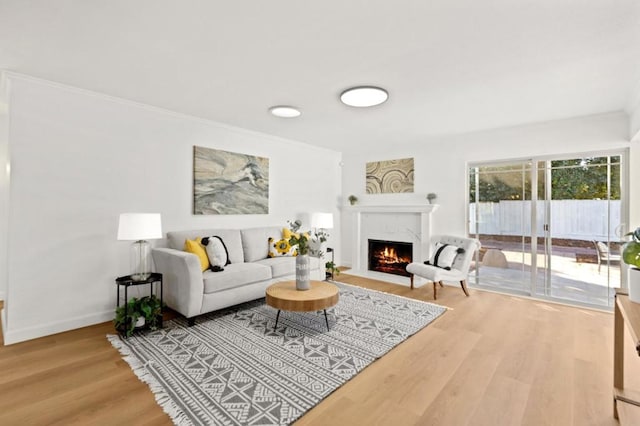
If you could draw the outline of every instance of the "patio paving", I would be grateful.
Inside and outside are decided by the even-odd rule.
[[[551,256],[551,283],[545,291],[544,282],[544,269],[539,266],[544,266],[545,256],[539,254],[537,259],[538,269],[538,278],[534,296],[558,298],[570,303],[575,302],[606,307],[612,307],[616,288],[620,288],[620,263],[612,263],[610,268],[603,264],[599,273],[597,263],[579,260],[591,258],[587,256],[576,256],[576,251],[571,249],[581,248],[564,247],[558,253]],[[505,247],[501,250],[508,262],[508,269],[485,266],[481,264],[477,274],[473,265],[470,274],[470,282],[482,287],[521,293],[531,293],[531,255],[514,250],[509,250]],[[589,254],[587,249],[579,250],[580,254]],[[595,248],[590,252],[595,254]]]

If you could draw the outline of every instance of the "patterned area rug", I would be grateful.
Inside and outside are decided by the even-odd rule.
[[[186,320],[180,318],[167,322],[162,330],[139,333],[125,340],[111,334],[107,338],[121,353],[139,378],[149,385],[158,402],[177,425],[273,425],[290,424],[368,365],[445,312],[446,308],[437,305],[339,283],[340,291],[339,303],[328,311],[330,332],[326,328],[323,312],[301,313],[282,311],[276,331],[274,327],[277,310],[266,305],[262,299],[200,317],[194,327],[187,327]]]

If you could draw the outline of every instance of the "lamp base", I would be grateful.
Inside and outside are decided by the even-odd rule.
[[[151,275],[149,257],[150,249],[150,244],[144,240],[138,240],[132,244],[130,256],[131,276],[134,281],[142,281],[147,279]]]

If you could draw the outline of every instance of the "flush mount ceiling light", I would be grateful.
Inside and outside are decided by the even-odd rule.
[[[300,110],[292,106],[279,105],[281,106],[274,106],[269,109],[270,113],[275,116],[283,118],[294,118],[300,116],[301,114]]]
[[[340,96],[340,100],[346,105],[354,107],[370,107],[384,103],[388,98],[388,92],[382,88],[371,86],[360,86],[347,89]]]

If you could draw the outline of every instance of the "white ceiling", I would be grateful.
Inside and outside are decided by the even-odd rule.
[[[361,149],[373,144],[395,144],[423,142],[434,136],[622,110],[628,105],[640,81],[640,0],[326,0],[315,2],[296,0],[247,1],[191,0],[0,0],[0,68],[35,76],[253,130],[339,150]],[[391,93],[388,103],[369,109],[355,109],[340,104],[337,97],[347,86],[380,85]],[[279,119],[268,114],[268,107],[279,104],[297,105],[303,112],[298,119]]]

